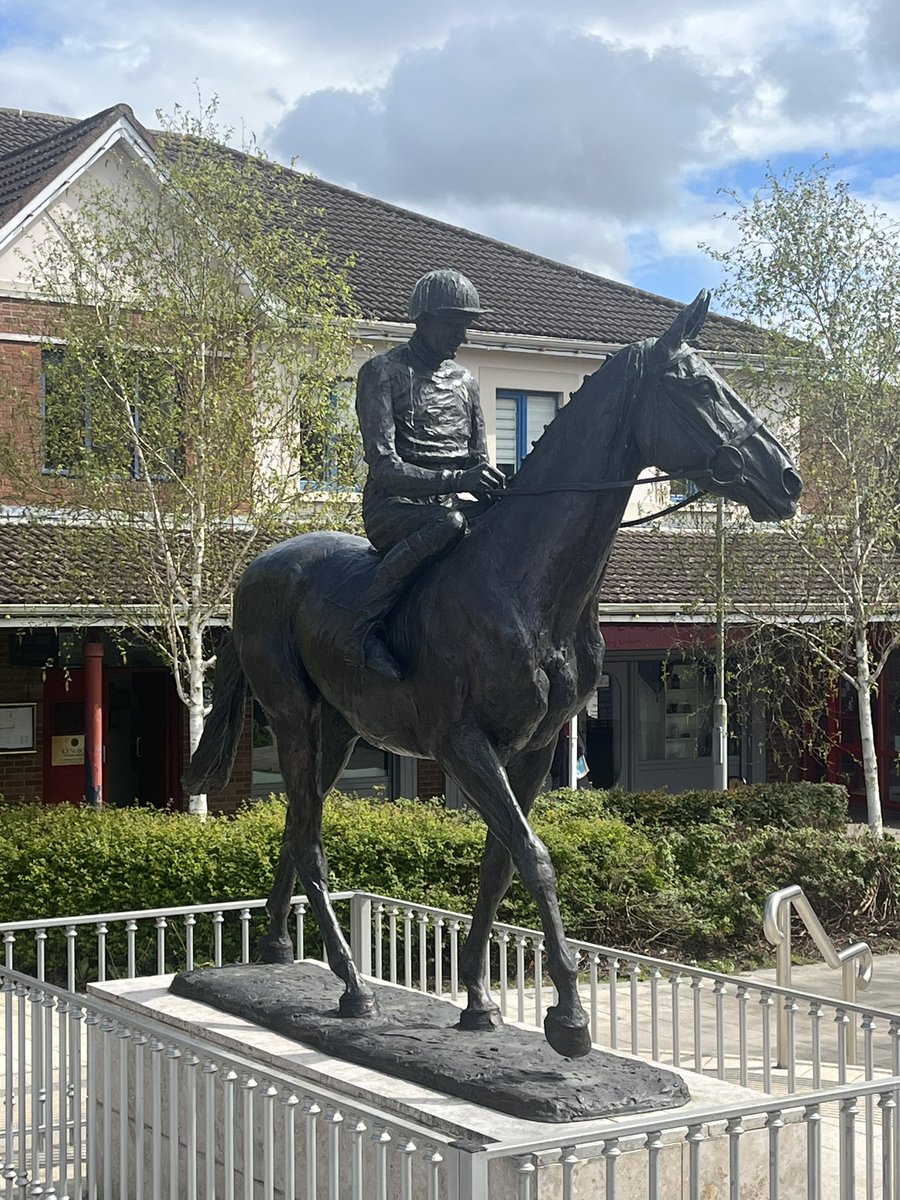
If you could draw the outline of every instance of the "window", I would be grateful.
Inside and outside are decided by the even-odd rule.
[[[694,500],[694,511],[714,509],[716,504],[716,495],[703,490],[691,480],[686,478],[679,478],[670,480],[669,487],[669,502],[674,504],[689,500]]]
[[[280,772],[275,738],[264,712],[255,698],[252,703],[253,724],[252,775],[251,797],[256,798],[284,792],[284,781]],[[361,795],[370,795],[386,792],[390,783],[388,753],[359,738],[344,771],[334,785],[339,790]]]
[[[711,756],[711,715],[713,695],[712,669],[706,664],[691,662],[665,662],[659,658],[638,662],[636,697],[637,735],[637,759],[643,762],[663,760],[694,760]]]
[[[365,473],[361,439],[355,409],[355,386],[352,380],[340,380],[333,385],[323,400],[307,402],[304,412],[297,414],[297,428],[293,431],[292,448],[295,469],[298,477],[308,489],[323,492],[361,492]]]
[[[125,478],[140,478],[141,468],[138,447],[122,406],[122,396],[130,396],[130,415],[152,478],[164,478],[178,470],[182,458],[178,390],[171,373],[163,365],[147,357],[135,355],[123,363],[110,364],[99,354],[93,371],[61,350],[50,350],[42,354],[42,468],[45,473],[68,475],[82,474],[88,464]]]
[[[352,381],[346,380],[337,383],[331,390],[330,399],[335,415],[333,426],[329,432],[323,455],[324,474],[323,483],[328,490],[342,490],[361,491],[364,474],[362,443],[355,408],[355,386]]]
[[[669,498],[671,503],[678,503],[689,498],[697,495],[700,490],[698,486],[692,481],[686,478],[681,478],[677,479],[671,479],[669,487]]]
[[[559,395],[550,393],[498,390],[496,397],[496,464],[508,477],[514,474],[557,413],[559,405]]]

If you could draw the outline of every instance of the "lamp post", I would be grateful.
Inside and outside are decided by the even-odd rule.
[[[728,754],[727,737],[728,715],[725,694],[725,610],[726,606],[725,581],[724,499],[720,496],[717,500],[716,527],[716,548],[717,570],[716,603],[717,626],[716,631],[716,694],[713,705],[712,744],[713,772],[713,788],[717,790],[728,790]]]
[[[578,730],[579,714],[575,714],[570,720],[569,725],[568,748],[568,787],[574,790],[578,788]]]

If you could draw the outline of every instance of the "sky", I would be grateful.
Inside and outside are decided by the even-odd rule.
[[[762,184],[766,169],[807,168],[827,154],[858,197],[900,218],[900,4],[895,0],[530,0],[381,0],[269,0],[252,7],[243,0],[0,0],[0,106],[84,117],[116,102],[128,103],[145,126],[155,127],[157,113],[218,97],[220,120],[256,137],[266,153],[325,179],[682,302],[720,281],[720,267],[698,248],[703,243],[724,249],[734,237],[728,189],[747,199]]]

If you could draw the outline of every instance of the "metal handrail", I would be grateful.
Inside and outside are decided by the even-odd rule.
[[[256,910],[265,907],[267,901],[266,897],[248,899],[230,900],[147,909],[128,910],[59,917],[37,918],[0,922],[0,937],[7,932],[26,931],[103,923],[107,924],[122,923],[129,920],[141,920],[221,912],[232,912],[244,909]],[[356,893],[347,890],[329,893],[330,899],[334,901],[351,899]],[[308,904],[307,895],[298,893],[291,897],[290,903]]]
[[[872,979],[873,956],[868,942],[856,942],[839,952],[822,925],[800,885],[791,885],[769,895],[765,904],[763,925],[766,938],[776,949],[776,981],[778,986],[790,989],[792,966],[791,935],[791,909],[795,911],[802,920],[814,943],[829,967],[842,972],[842,998],[850,1004],[855,1004],[858,988],[865,989]],[[785,1067],[789,1058],[787,1014],[783,1009],[778,1012],[777,1033],[778,1067]],[[857,1062],[856,1021],[852,1015],[848,1033],[847,1062],[853,1064]]]

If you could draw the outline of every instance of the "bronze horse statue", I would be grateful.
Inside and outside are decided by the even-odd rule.
[[[345,985],[339,1011],[350,1018],[376,1012],[374,993],[358,972],[331,905],[320,833],[323,798],[337,780],[358,737],[396,754],[434,759],[484,818],[488,830],[471,930],[461,953],[460,975],[469,996],[460,1024],[469,1029],[489,1027],[498,1013],[482,979],[492,920],[516,868],[539,908],[547,950],[547,967],[559,997],[543,1021],[548,1042],[561,1055],[581,1056],[590,1050],[589,1024],[578,995],[576,958],[566,944],[550,855],[529,825],[528,812],[547,776],[558,732],[598,686],[604,647],[598,620],[598,591],[633,482],[651,465],[743,504],[756,521],[780,521],[794,515],[802,484],[786,450],[688,342],[697,336],[708,310],[709,294],[701,293],[663,336],[626,346],[586,380],[547,429],[506,490],[453,549],[418,578],[390,615],[386,636],[405,673],[401,682],[344,663],[344,643],[378,560],[366,539],[320,532],[297,536],[262,553],[247,569],[234,593],[233,636],[220,650],[211,713],[184,783],[193,792],[222,788],[229,776],[241,727],[248,684],[270,720],[289,800],[277,875],[266,906],[271,925],[260,946],[265,961],[293,961],[287,922],[295,879],[298,875],[321,927],[329,964]]]

